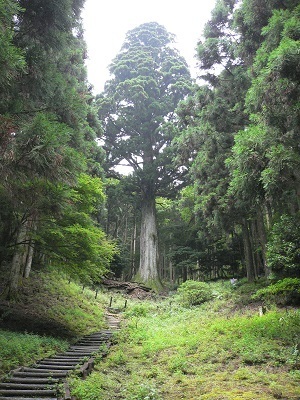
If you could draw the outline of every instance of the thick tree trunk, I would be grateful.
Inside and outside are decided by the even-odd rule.
[[[147,199],[146,195],[142,203],[141,223],[140,242],[140,255],[139,278],[145,283],[153,281],[159,282],[158,269],[158,240],[157,233],[156,216],[155,197],[149,196]]]

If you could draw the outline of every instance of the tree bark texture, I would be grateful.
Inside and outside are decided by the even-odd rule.
[[[153,198],[149,197],[150,198],[145,197],[142,203],[141,223],[140,242],[140,259],[139,276],[143,282],[147,282],[153,280],[157,280],[158,278],[158,243],[155,200],[154,195]]]

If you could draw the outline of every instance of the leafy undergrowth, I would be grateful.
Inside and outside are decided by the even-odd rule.
[[[71,338],[92,332],[103,328],[104,324],[103,314],[105,305],[107,305],[107,299],[100,292],[95,300],[95,292],[87,288],[84,289],[74,282],[70,282],[61,275],[54,271],[49,271],[46,273],[34,273],[25,283],[16,302],[6,302],[2,301],[0,304],[0,328],[21,331],[25,331],[52,336]]]
[[[298,309],[282,310],[273,307],[260,317],[257,306],[237,308],[235,303],[236,291],[226,286],[221,294],[220,287],[214,286],[215,299],[200,306],[191,308],[182,308],[176,299],[159,302],[130,302],[128,309],[124,316],[123,326],[118,335],[118,344],[113,347],[105,360],[99,360],[93,373],[84,381],[74,380],[71,384],[73,393],[78,400],[118,399],[135,400],[204,399],[214,400],[255,399],[265,400],[276,399],[300,399],[300,356],[299,352],[300,334],[300,314]]]
[[[28,365],[38,359],[44,358],[65,348],[70,341],[74,341],[77,337],[100,330],[105,326],[104,315],[104,307],[108,305],[107,296],[100,292],[95,300],[95,292],[71,282],[67,280],[57,273],[53,271],[45,273],[33,273],[31,278],[25,283],[17,302],[0,301],[0,376],[11,369],[21,365]]]
[[[0,377],[9,371],[21,365],[29,365],[34,361],[54,354],[67,349],[68,345],[67,341],[50,337],[41,336],[33,334],[25,333],[12,332],[0,330]]]

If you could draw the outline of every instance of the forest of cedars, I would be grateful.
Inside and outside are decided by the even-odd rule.
[[[203,32],[199,32],[202,41],[196,42],[199,79],[196,84],[191,78],[187,65],[173,45],[173,35],[156,22],[145,23],[128,32],[122,48],[110,64],[111,77],[102,93],[94,96],[87,80],[85,61],[87,54],[81,17],[84,0],[6,0],[0,2],[0,268],[2,296],[13,298],[32,269],[45,269],[49,265],[86,284],[99,282],[107,272],[125,280],[138,279],[153,286],[174,285],[188,279],[247,278],[250,282],[262,276],[274,279],[297,278],[300,272],[300,115],[299,111],[300,85],[300,0],[218,0]],[[116,166],[130,165],[130,174],[122,175]]]

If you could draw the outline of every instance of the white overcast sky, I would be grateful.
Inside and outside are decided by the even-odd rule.
[[[103,89],[105,81],[109,78],[108,66],[116,55],[118,54],[123,43],[127,32],[146,22],[156,22],[162,25],[171,33],[176,34],[176,46],[182,56],[185,58],[191,69],[192,76],[195,78],[197,73],[195,68],[196,64],[195,55],[197,42],[200,38],[203,30],[204,25],[210,18],[210,14],[217,0],[109,0],[104,1],[96,0],[86,0],[85,8],[82,14],[85,32],[85,38],[88,48],[88,56],[87,65],[89,82],[93,84],[95,94],[100,93]]]

